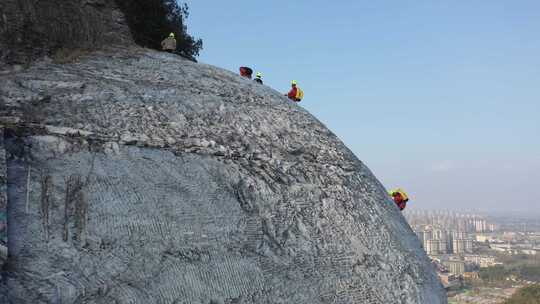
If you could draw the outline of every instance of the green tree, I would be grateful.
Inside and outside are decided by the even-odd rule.
[[[202,40],[193,38],[187,31],[186,20],[189,16],[189,12],[187,4],[181,4],[174,0],[116,0],[117,4],[124,14],[128,23],[134,39],[136,43],[142,46],[157,49],[161,49],[161,41],[171,33],[175,33],[177,42],[177,53],[191,60],[195,60],[202,48]]]
[[[540,304],[540,285],[532,285],[534,286],[529,286],[521,289],[516,292],[511,298],[504,302],[504,304]]]
[[[527,265],[519,268],[519,272],[520,278],[530,281],[540,282],[540,265]]]
[[[512,274],[512,272],[507,269],[503,266],[499,265],[485,268],[481,268],[479,274],[480,277],[483,281],[493,283],[505,281],[508,276]]]

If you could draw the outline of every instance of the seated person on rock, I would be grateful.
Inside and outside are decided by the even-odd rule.
[[[293,101],[298,102],[300,102],[303,98],[304,93],[303,92],[297,85],[297,81],[296,80],[292,80],[291,83],[291,90],[286,94],[284,95],[286,96]]]
[[[172,53],[176,51],[177,44],[174,33],[170,33],[168,37],[161,42],[162,50],[168,52]]]

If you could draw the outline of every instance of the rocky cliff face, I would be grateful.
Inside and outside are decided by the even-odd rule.
[[[0,275],[0,303],[310,303],[446,303],[445,294],[419,242],[376,178],[332,133],[308,113],[273,90],[211,66],[192,63],[173,55],[119,46],[132,44],[128,28],[112,1],[92,0],[5,0],[0,3],[0,64],[28,62],[59,47],[68,49],[109,47],[108,51],[95,51],[67,64],[59,64],[45,58],[17,68],[0,70],[0,263],[6,262]]]
[[[3,273],[4,303],[393,303],[446,303],[445,294],[418,240],[373,174],[326,128],[307,112],[275,91],[214,67],[190,62],[173,55],[143,50],[129,52],[120,49],[115,52],[96,52],[69,64],[56,64],[49,61],[36,62],[23,71],[0,77],[0,123],[4,132],[0,147],[0,191],[8,205],[8,242],[10,255]]]
[[[0,5],[0,62],[17,63],[25,63],[59,48],[76,49],[94,49],[114,44],[131,44],[132,40],[124,17],[114,4],[114,1],[100,0],[1,0]]]

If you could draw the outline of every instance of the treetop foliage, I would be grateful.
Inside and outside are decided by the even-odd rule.
[[[191,60],[195,60],[202,48],[202,40],[193,38],[187,31],[186,20],[189,16],[189,12],[187,4],[181,4],[174,0],[115,0],[117,4],[124,14],[126,18],[135,41],[139,45],[155,49],[161,49],[161,41],[168,36],[170,32],[175,33],[177,44],[177,53]]]
[[[540,285],[535,285],[531,286],[525,287],[517,291],[511,298],[504,302],[504,304],[540,304]]]

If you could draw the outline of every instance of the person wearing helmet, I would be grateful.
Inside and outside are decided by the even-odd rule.
[[[256,75],[256,79],[255,77],[254,81],[260,84],[263,84],[262,78],[262,74],[261,72],[257,72]]]
[[[298,102],[300,102],[301,101],[303,97],[303,93],[301,89],[297,87],[297,82],[296,80],[292,80],[291,83],[291,90],[286,94],[284,95],[286,96],[293,101]]]
[[[177,42],[175,38],[175,34],[174,33],[170,33],[168,37],[161,42],[161,44],[162,50],[168,52],[172,53],[176,51],[177,46]]]
[[[409,199],[407,195],[402,189],[398,188],[398,189],[391,190],[389,193],[392,198],[398,207],[401,211],[404,210]]]

